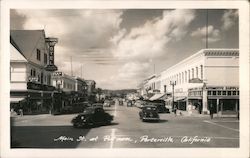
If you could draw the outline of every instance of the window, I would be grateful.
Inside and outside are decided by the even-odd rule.
[[[40,75],[38,75],[38,82],[40,82]]]
[[[198,67],[196,67],[196,78],[198,78]]]
[[[203,79],[203,65],[200,66],[201,72],[200,71],[201,79]]]
[[[182,83],[184,83],[184,73],[182,71]]]
[[[236,95],[236,91],[233,91],[233,95]]]
[[[226,95],[226,91],[223,91],[223,95]]]
[[[41,58],[41,53],[39,49],[37,49],[37,60],[39,60],[40,62]]]
[[[34,68],[33,73],[34,78],[36,75],[36,70]]]
[[[33,70],[31,69],[30,74],[31,78],[33,75]]]
[[[185,81],[187,84],[187,71],[185,71]]]
[[[231,96],[231,91],[228,91],[228,95]]]
[[[194,68],[192,68],[192,78],[194,78]]]
[[[190,70],[188,70],[188,80],[190,80]]]
[[[214,92],[211,94],[216,95],[216,91],[212,91]]]
[[[221,95],[222,94],[221,91],[218,91],[218,95]]]
[[[211,91],[208,91],[208,95],[211,95]]]
[[[44,64],[47,64],[47,54],[44,54]]]

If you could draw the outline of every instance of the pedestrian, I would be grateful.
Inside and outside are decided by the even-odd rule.
[[[174,105],[174,110],[173,108],[175,116],[176,118],[177,115],[177,107],[175,103]]]
[[[210,118],[213,119],[214,109],[213,108],[213,104],[210,104],[209,111],[210,109]]]
[[[203,113],[202,112],[202,107],[200,103],[198,103],[198,106],[199,114]]]
[[[21,107],[19,110],[20,117],[21,116],[23,116],[23,111]]]

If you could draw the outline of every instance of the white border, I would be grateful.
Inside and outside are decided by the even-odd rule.
[[[249,3],[246,1],[162,1],[164,0],[153,1],[149,0],[145,1],[114,1],[110,0],[102,1],[84,1],[78,0],[74,1],[66,0],[61,1],[57,0],[50,1],[46,0],[41,1],[15,0],[3,0],[1,3],[1,44],[0,67],[0,71],[1,75],[0,80],[0,95],[1,129],[0,133],[1,147],[0,149],[1,153],[0,157],[15,157],[24,158],[30,157],[34,158],[47,157],[127,157],[179,157],[190,157],[194,158],[209,157],[207,158],[215,157],[219,158],[222,157],[231,158],[240,157],[244,158],[249,157]],[[182,9],[206,9],[210,8],[225,9],[239,9],[239,29],[240,33],[239,37],[240,61],[240,130],[240,148],[164,148],[130,149],[10,149],[9,104],[9,91],[10,87],[9,78],[9,62],[10,58],[9,47],[9,8],[22,9],[63,9],[67,8],[72,9],[130,9],[134,8],[171,9],[177,8]]]

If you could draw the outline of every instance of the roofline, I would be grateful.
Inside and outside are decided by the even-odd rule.
[[[172,69],[177,66],[191,59],[196,56],[200,55],[204,55],[205,56],[206,51],[216,51],[221,50],[230,51],[234,50],[235,51],[239,51],[239,49],[237,48],[208,48],[206,49],[202,49],[188,57],[184,59],[172,66],[161,72],[160,74],[165,72],[171,69]]]

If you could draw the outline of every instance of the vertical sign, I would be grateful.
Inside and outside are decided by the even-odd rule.
[[[54,64],[54,48],[55,44],[59,41],[58,40],[57,38],[46,38],[46,42],[48,43],[49,47],[49,63],[46,68],[47,71],[56,71],[57,69],[57,68]]]

